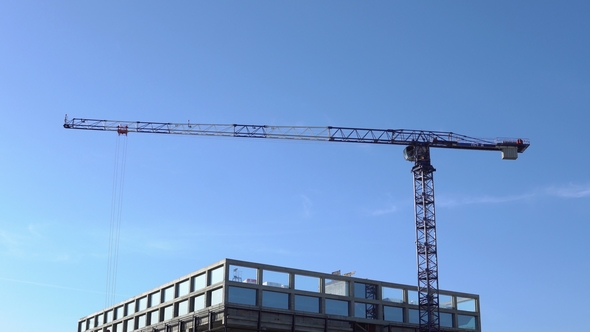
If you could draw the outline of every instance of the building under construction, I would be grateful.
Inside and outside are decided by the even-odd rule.
[[[78,321],[78,332],[151,332],[244,331],[351,332],[355,331],[386,332],[414,332],[419,330],[419,317],[418,294],[416,286],[353,277],[351,273],[323,273],[228,259],[216,263],[83,318]],[[440,306],[439,320],[442,331],[481,331],[479,295],[439,290]]]

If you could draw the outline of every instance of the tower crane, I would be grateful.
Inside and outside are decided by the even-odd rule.
[[[414,194],[417,262],[419,321],[419,332],[431,332],[440,331],[437,242],[436,231],[434,188],[433,174],[435,170],[431,163],[430,148],[439,148],[490,151],[500,151],[504,160],[514,160],[530,146],[529,139],[512,138],[480,139],[450,132],[419,130],[395,129],[375,129],[344,127],[275,126],[238,124],[207,124],[177,123],[105,120],[76,118],[68,119],[66,114],[63,128],[118,132],[119,135],[126,135],[131,132],[141,133],[173,134],[230,137],[282,139],[336,142],[404,145],[404,158],[413,163]]]

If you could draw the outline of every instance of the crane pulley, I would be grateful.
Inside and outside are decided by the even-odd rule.
[[[66,115],[63,128],[105,131],[113,131],[125,136],[130,132],[144,133],[173,134],[230,137],[283,139],[359,143],[405,145],[404,154],[405,159],[413,163],[415,220],[416,226],[416,241],[418,280],[419,324],[421,332],[431,332],[440,331],[440,325],[437,246],[433,173],[436,169],[431,165],[430,148],[464,149],[468,150],[501,151],[502,159],[514,160],[530,146],[530,140],[521,138],[507,138],[485,139],[471,137],[450,132],[398,129],[374,129],[343,127],[271,126],[263,125],[223,124],[164,123],[158,122],[124,121],[75,118],[69,120]]]

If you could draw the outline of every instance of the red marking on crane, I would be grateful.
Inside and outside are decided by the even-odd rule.
[[[122,125],[118,125],[117,128],[117,133],[120,135],[126,135],[127,137],[128,131],[128,127],[127,125],[123,126]]]

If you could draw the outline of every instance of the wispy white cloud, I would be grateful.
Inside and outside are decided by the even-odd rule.
[[[546,195],[561,197],[564,198],[575,198],[590,197],[590,183],[583,185],[578,185],[570,184],[566,186],[558,187],[550,187],[545,190]]]
[[[23,240],[22,236],[4,230],[0,230],[0,249],[1,249],[0,253],[7,255],[14,256],[18,256],[22,254]]]
[[[159,240],[153,240],[146,243],[147,247],[160,251],[164,250],[165,251],[173,251],[177,249],[174,245],[174,244],[169,241]]]
[[[303,215],[305,218],[309,218],[310,217],[312,213],[311,208],[312,210],[313,203],[310,198],[305,195],[302,194],[301,196],[303,209]]]
[[[575,199],[579,198],[590,197],[590,184],[582,185],[576,185],[571,184],[563,186],[553,186],[523,194],[499,196],[490,196],[490,195],[466,197],[453,197],[447,196],[437,197],[436,203],[438,207],[454,207],[463,205],[480,204],[496,204],[507,203],[545,197],[557,197],[567,199]]]
[[[189,249],[194,246],[195,241],[206,247],[209,243],[215,244],[221,241],[243,245],[246,240],[256,243],[262,243],[272,239],[304,234],[309,232],[309,228],[301,227],[292,227],[277,224],[260,227],[252,227],[248,225],[236,225],[227,228],[221,227],[217,224],[212,226],[204,225],[187,230],[181,234],[175,234],[168,236],[163,236],[160,229],[154,228],[135,229],[135,228],[122,232],[119,251],[122,252],[132,252],[133,254],[166,256],[171,255],[176,255]],[[100,259],[105,259],[101,255]]]
[[[387,193],[381,197],[376,198],[371,204],[372,206],[364,208],[364,215],[376,217],[393,214],[398,212],[400,209],[400,207],[404,208],[414,203],[407,196],[403,199],[399,199],[398,197],[394,197],[391,193]]]
[[[463,205],[482,204],[494,204],[507,203],[511,202],[520,201],[532,198],[537,195],[533,194],[523,194],[519,195],[493,196],[488,195],[476,197],[461,197],[459,198],[455,197],[443,196],[439,198],[437,197],[436,201],[437,207],[454,207]]]
[[[41,238],[43,238],[42,231],[43,225],[39,224],[29,224],[27,227],[27,229],[30,235],[34,237]]]
[[[269,254],[267,253],[285,256],[295,256],[299,254],[298,252],[295,252],[280,248],[264,247],[256,249],[258,250],[255,252]]]
[[[40,224],[30,224],[25,227],[15,230],[10,230],[0,229],[0,255],[13,258],[22,259],[37,259],[50,262],[63,262],[75,260],[79,258],[79,254],[72,255],[61,248],[59,241],[54,240],[50,237],[44,235],[44,225]]]
[[[369,213],[374,216],[379,216],[391,214],[397,211],[398,209],[396,205],[390,205],[390,206],[383,208],[374,210]]]
[[[103,291],[98,291],[78,288],[59,285],[44,283],[32,281],[16,279],[6,278],[0,277],[0,280],[8,282],[20,283],[42,287],[69,290],[90,293],[105,294],[105,292]]]

